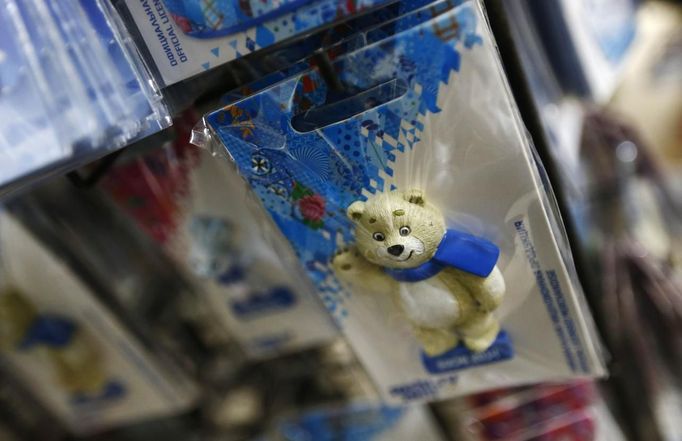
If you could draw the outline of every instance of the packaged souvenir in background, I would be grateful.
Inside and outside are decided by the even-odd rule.
[[[558,384],[542,384],[515,388],[495,390],[437,404],[437,413],[451,425],[450,420],[454,418],[461,426],[459,438],[474,441],[487,441],[504,440],[527,441],[573,440],[577,441],[618,440],[624,439],[612,417],[606,408],[594,383],[589,381],[577,381],[572,383]]]
[[[196,390],[168,367],[152,356],[71,270],[12,217],[4,214],[0,219],[3,273],[0,296],[1,350],[0,356],[15,376],[56,416],[75,434],[85,434],[111,427],[185,411],[194,401]]]
[[[302,42],[295,42],[265,54],[260,59],[248,62],[250,69],[263,74],[253,81],[242,85],[221,96],[221,105],[229,105],[241,99],[259,92],[281,81],[319,65],[327,63],[345,54],[381,40],[431,19],[440,14],[447,12],[461,2],[460,0],[438,0],[421,7],[412,3],[397,3],[401,8],[384,8],[370,15],[377,18],[377,21],[367,21],[365,17],[350,20],[329,32],[322,33],[318,39],[307,38]],[[274,70],[273,65],[281,66]],[[342,31],[336,30],[342,27]]]
[[[84,136],[92,123],[92,115],[88,114],[77,125],[78,113],[74,103],[84,92],[76,86],[69,94],[63,82],[64,77],[54,72],[51,68],[60,64],[57,58],[63,54],[58,51],[45,51],[42,58],[38,58],[35,52],[24,53],[25,48],[13,35],[11,22],[3,3],[3,9],[0,14],[0,130],[4,137],[0,141],[1,185],[21,175],[27,167],[37,167],[70,155],[72,149],[71,144],[80,136]],[[28,69],[31,65],[43,66],[44,71]],[[32,106],[24,106],[26,102],[36,103]],[[39,152],[34,148],[40,144]]]
[[[604,373],[589,315],[585,312],[581,290],[573,275],[569,254],[541,178],[541,174],[509,93],[491,35],[478,2],[466,2],[455,9],[336,60],[329,71],[312,69],[208,115],[205,121],[215,140],[209,145],[215,152],[225,150],[295,251],[299,261],[386,400],[395,403],[436,399],[502,386],[551,379],[600,375]]]
[[[256,52],[288,39],[310,32],[319,27],[332,24],[349,16],[367,12],[366,17],[379,12],[378,8],[391,2],[384,0],[371,0],[347,1],[325,0],[274,2],[219,0],[169,0],[164,3],[159,1],[120,0],[132,17],[161,77],[161,81],[168,86],[223,64]],[[433,0],[402,0],[399,5],[387,5],[389,9],[410,11],[427,4]],[[246,20],[236,28],[232,25],[249,16],[258,20]],[[233,8],[243,11],[232,15],[227,15]],[[384,19],[380,13],[376,23]],[[365,19],[360,19],[360,23],[366,23]]]
[[[126,144],[136,137],[155,132],[169,125],[170,119],[158,91],[112,6],[106,1],[70,1],[56,2],[1,0],[0,5],[0,128],[3,136],[0,140],[0,185],[5,186],[33,173],[46,173],[51,170],[80,164]]]
[[[467,413],[465,418],[470,425],[470,431],[477,433],[477,439],[486,440],[494,440],[514,438],[522,438],[541,428],[545,429],[557,420],[574,420],[566,417],[585,411],[595,399],[596,392],[593,385],[588,382],[571,384],[535,386],[518,390],[503,390],[496,393],[475,395],[466,399],[471,409]],[[594,421],[590,421],[590,430],[584,433],[582,439],[586,441],[594,438]]]
[[[191,301],[198,295],[184,275],[153,241],[137,228],[126,215],[118,211],[102,193],[87,185],[93,180],[92,175],[84,177],[71,175],[69,179],[55,179],[45,185],[38,186],[21,196],[7,201],[7,207],[15,217],[50,249],[62,259],[77,276],[86,282],[101,302],[107,305],[155,358],[169,370],[178,370],[177,375],[181,380],[190,375],[206,377],[206,363],[210,363],[214,355],[222,357],[231,349],[228,344],[221,348],[221,354],[213,354],[199,336],[210,327],[210,320],[200,320],[199,302]]]
[[[237,439],[304,440],[422,440],[434,441],[443,439],[438,424],[427,407],[419,406],[400,408],[387,407],[378,402],[369,378],[357,361],[344,339],[338,339],[332,344],[252,364],[234,379],[233,386],[223,391],[214,390],[206,396],[209,410],[207,416],[211,423]]]
[[[609,109],[628,119],[629,124],[633,124],[656,155],[661,157],[660,162],[673,186],[678,192],[678,200],[682,200],[679,194],[682,176],[682,130],[679,129],[682,118],[682,87],[680,61],[682,50],[681,40],[682,16],[678,5],[657,2],[644,4],[638,11],[637,37],[633,44],[629,60],[613,98],[609,103]]]
[[[290,12],[310,2],[310,0],[276,0],[272,2],[255,1],[219,0],[163,0],[174,21],[184,33],[199,38],[211,38],[234,33],[257,25],[269,19],[273,19],[285,13]]]
[[[280,262],[274,242],[280,237],[269,238],[262,235],[254,220],[253,203],[247,199],[245,184],[231,166],[211,156],[210,152],[198,149],[188,143],[191,125],[197,118],[193,112],[189,112],[176,122],[176,138],[163,148],[132,159],[115,167],[104,181],[103,186],[119,205],[126,211],[173,256],[175,260],[193,276],[210,310],[252,357],[270,356],[326,342],[337,334],[335,327],[299,269],[290,270]],[[215,192],[216,185],[223,186],[226,192]]]
[[[319,409],[305,412],[298,416],[287,418],[277,425],[273,439],[284,441],[305,441],[309,440],[322,441],[344,440],[365,441],[444,441],[443,436],[433,416],[425,406],[413,406],[401,408],[358,403],[345,406]]]
[[[636,33],[636,0],[563,0],[554,5],[547,2],[526,2],[540,35],[540,41],[564,90],[581,96],[592,97],[595,101],[604,103],[609,100],[620,77]]]

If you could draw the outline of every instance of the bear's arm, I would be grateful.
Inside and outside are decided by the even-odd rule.
[[[336,254],[332,261],[332,266],[337,277],[344,283],[358,289],[371,291],[376,293],[392,295],[396,293],[398,288],[396,281],[384,272],[383,268],[368,261],[363,257],[355,247],[351,247]]]

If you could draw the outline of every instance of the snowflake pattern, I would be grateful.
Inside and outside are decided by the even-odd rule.
[[[251,159],[251,168],[254,174],[259,176],[263,176],[268,174],[272,171],[272,167],[269,159],[262,155],[254,154]]]

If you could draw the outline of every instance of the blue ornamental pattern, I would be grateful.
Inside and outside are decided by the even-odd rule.
[[[214,0],[163,0],[176,23],[184,33],[197,38],[215,38],[255,29],[255,39],[251,40],[252,51],[259,47],[263,47],[356,13],[389,2],[388,0]],[[403,0],[403,4],[419,6],[428,3],[428,0]]]
[[[346,314],[343,304],[349,293],[341,289],[328,264],[338,248],[353,241],[353,228],[344,211],[351,202],[378,191],[388,191],[387,183],[393,175],[393,164],[399,155],[418,146],[426,114],[441,112],[437,104],[439,90],[460,67],[460,50],[467,50],[481,40],[475,33],[477,17],[471,4],[466,3],[449,12],[337,60],[334,69],[345,90],[363,91],[392,80],[408,86],[404,95],[345,119],[305,133],[295,130],[291,123],[293,117],[309,109],[321,109],[323,114],[326,105],[335,110],[339,106],[327,104],[339,94],[328,87],[318,71],[312,70],[293,77],[259,93],[209,115],[207,121],[284,235],[288,238],[307,272],[316,285],[328,309],[341,325]]]
[[[276,59],[278,64],[286,67],[278,71],[262,76],[248,85],[241,86],[221,97],[221,102],[225,105],[231,104],[247,95],[256,93],[292,76],[302,73],[311,67],[310,56],[321,49],[325,51],[330,58],[335,58],[390,37],[398,33],[425,22],[461,4],[462,0],[405,0],[380,9],[370,14],[363,15],[344,22],[343,26],[330,29],[323,33],[316,33],[291,45],[286,45],[276,51],[274,55],[268,56],[266,60]],[[252,60],[252,68],[257,72],[260,68],[267,72],[271,69],[270,64],[259,66],[257,60]],[[377,27],[377,22],[383,24]]]
[[[370,441],[386,438],[387,431],[394,430],[406,413],[405,409],[382,406],[354,405],[345,408],[314,410],[304,414],[297,418],[284,421],[279,428],[285,439],[292,440],[304,440],[327,441],[341,440]],[[339,424],[342,420],[343,424]]]

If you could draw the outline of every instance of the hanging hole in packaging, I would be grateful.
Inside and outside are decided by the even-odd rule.
[[[401,79],[392,79],[351,96],[326,103],[320,106],[311,108],[294,116],[291,121],[292,127],[296,130],[303,133],[310,132],[333,124],[378,107],[400,98],[407,92],[407,83]]]

